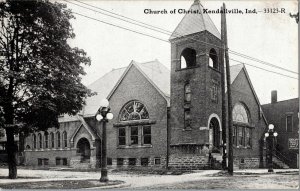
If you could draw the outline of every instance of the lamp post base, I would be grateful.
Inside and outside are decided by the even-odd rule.
[[[109,178],[108,180],[107,171],[107,169],[103,169],[102,171],[101,169],[101,175],[100,182],[108,182]]]

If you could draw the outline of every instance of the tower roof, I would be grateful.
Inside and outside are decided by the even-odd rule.
[[[170,38],[170,40],[184,36],[200,32],[205,30],[209,32],[215,36],[220,39],[221,37],[219,36],[221,36],[218,30],[212,21],[208,14],[203,13],[203,7],[199,0],[195,0],[195,1],[191,6],[189,10],[189,13],[186,14],[173,32]]]

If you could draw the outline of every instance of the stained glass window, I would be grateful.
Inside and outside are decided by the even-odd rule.
[[[138,101],[132,101],[125,105],[125,106],[122,110],[120,114],[120,121],[129,121],[134,120],[149,119],[149,115],[147,110],[145,106],[141,103]]]
[[[245,123],[249,123],[249,120],[246,108],[240,103],[239,103],[235,104],[235,105],[233,109],[232,116],[233,121],[238,122]]]

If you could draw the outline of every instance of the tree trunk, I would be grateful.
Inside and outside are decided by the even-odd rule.
[[[6,130],[7,140],[6,146],[6,150],[8,155],[8,159],[9,177],[11,179],[16,179],[17,177],[17,146],[14,141],[14,135],[12,127],[8,127]]]

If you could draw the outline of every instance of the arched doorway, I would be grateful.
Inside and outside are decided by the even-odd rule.
[[[91,154],[90,145],[89,141],[85,138],[81,138],[78,142],[76,147],[77,149],[77,154],[81,156],[81,162],[89,162]]]
[[[219,122],[217,118],[213,117],[213,119],[212,117],[209,124],[210,140],[210,144],[212,144],[214,150],[215,149],[220,149],[221,142],[220,144],[221,136],[220,127]]]

